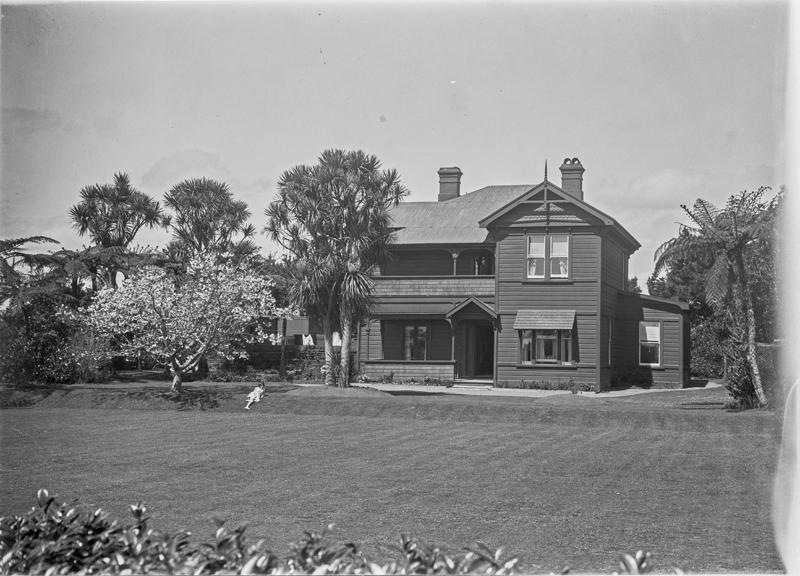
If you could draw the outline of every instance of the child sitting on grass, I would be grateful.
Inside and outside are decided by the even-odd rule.
[[[254,403],[260,402],[263,396],[264,392],[264,384],[263,382],[258,385],[248,394],[247,399],[247,403],[245,407],[246,410],[249,410],[251,405]]]

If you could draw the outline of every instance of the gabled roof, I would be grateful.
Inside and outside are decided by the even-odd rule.
[[[398,244],[421,244],[444,243],[462,244],[486,242],[488,232],[478,227],[478,221],[483,217],[494,212],[533,188],[531,185],[511,185],[507,186],[489,186],[444,202],[402,202],[392,210],[393,228],[397,228],[394,241]]]
[[[512,185],[488,186],[467,194],[442,202],[402,202],[392,210],[395,245],[452,244],[478,244],[488,242],[488,226],[523,202],[544,190],[545,182],[536,185]],[[614,228],[634,251],[641,246],[627,231],[611,217],[569,194],[551,182],[546,182],[548,193],[573,203],[605,224]]]
[[[451,308],[445,315],[445,318],[449,319],[450,318],[462,310],[471,305],[475,306],[491,317],[496,319],[497,314],[492,306],[473,296],[472,296]]]
[[[623,238],[631,244],[634,250],[641,246],[637,240],[623,227],[611,217],[587,203],[564,191],[556,185],[545,180],[522,195],[516,198],[479,221],[480,228],[486,228],[503,216],[511,211],[522,203],[536,196],[543,191],[547,194],[552,194],[556,199],[566,200],[598,219],[604,224],[615,228],[621,234]]]

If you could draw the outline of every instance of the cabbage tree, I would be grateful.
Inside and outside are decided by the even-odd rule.
[[[190,178],[177,184],[164,196],[165,206],[171,210],[172,214],[167,220],[169,228],[174,239],[173,246],[177,251],[186,254],[211,251],[223,252],[228,251],[238,254],[254,254],[258,248],[250,241],[256,229],[248,221],[251,214],[245,201],[235,199],[226,183],[206,178]]]
[[[157,228],[166,225],[165,215],[158,202],[132,186],[128,175],[124,173],[116,173],[111,184],[97,184],[86,186],[80,191],[81,201],[70,208],[69,213],[73,226],[81,236],[88,235],[94,243],[96,255],[104,262],[91,268],[93,288],[97,287],[97,278],[102,278],[105,284],[115,287],[117,271],[126,267],[122,261],[128,253],[128,247],[142,228]],[[101,276],[99,268],[105,272]]]
[[[325,150],[314,166],[303,165],[284,172],[278,183],[279,194],[266,211],[268,222],[265,231],[290,254],[296,265],[297,278],[293,290],[294,302],[321,321],[325,336],[326,383],[332,386],[334,377],[332,335],[335,328],[340,328],[342,344],[339,385],[349,386],[351,333],[368,314],[373,284],[369,276],[369,270],[385,261],[391,237],[390,210],[408,193],[395,169],[383,170],[377,157],[359,151]]]

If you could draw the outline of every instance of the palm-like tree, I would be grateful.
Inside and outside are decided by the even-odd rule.
[[[167,222],[159,203],[133,187],[127,174],[116,173],[112,184],[96,184],[84,187],[80,192],[81,202],[71,207],[69,212],[74,227],[81,236],[88,235],[94,243],[97,252],[102,252],[106,263],[103,267],[105,271],[105,281],[112,286],[116,286],[116,274],[120,267],[119,263],[115,261],[126,256],[128,247],[142,228],[154,228],[164,226]],[[91,270],[94,285],[98,276],[98,269]]]
[[[0,304],[4,304],[17,298],[24,288],[36,278],[34,272],[44,270],[51,262],[51,255],[32,253],[28,252],[25,245],[30,243],[37,244],[50,243],[59,244],[56,240],[43,236],[33,236],[21,238],[0,240]],[[28,270],[22,270],[23,265]]]
[[[225,183],[205,178],[186,179],[175,186],[164,195],[165,205],[174,212],[168,223],[174,239],[174,248],[183,253],[203,253],[209,251],[228,251],[242,255],[253,254],[258,249],[251,241],[256,229],[247,222],[251,214],[245,201],[235,199]]]
[[[730,197],[723,208],[718,208],[706,200],[698,199],[691,209],[681,204],[693,225],[682,227],[679,235],[661,245],[655,254],[655,277],[673,262],[690,254],[706,254],[712,263],[705,277],[705,298],[714,307],[727,309],[734,333],[744,332],[744,360],[748,366],[757,400],[762,405],[766,405],[768,401],[762,382],[756,355],[756,320],[751,289],[751,282],[746,263],[748,256],[758,243],[764,240],[774,225],[773,212],[780,196],[765,202],[762,198],[769,188],[763,187],[755,191],[744,191]]]
[[[391,234],[390,210],[408,193],[396,170],[381,170],[381,164],[377,157],[358,151],[326,150],[320,157],[316,165],[295,167],[282,175],[278,184],[279,196],[266,210],[268,221],[265,231],[295,259],[297,277],[293,292],[294,301],[311,315],[321,319],[325,335],[326,383],[332,385],[334,376],[332,334],[337,327],[341,332],[341,386],[349,386],[351,333],[369,313],[373,284],[368,271],[385,261]]]

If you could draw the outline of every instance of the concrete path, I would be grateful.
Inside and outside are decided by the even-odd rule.
[[[489,386],[455,385],[451,387],[410,385],[401,384],[363,383],[353,384],[359,387],[375,389],[388,392],[406,392],[420,394],[443,394],[489,396],[538,398],[561,395],[570,395],[571,391],[554,390],[493,388]],[[709,381],[704,388],[667,389],[659,388],[644,389],[640,388],[634,388],[597,393],[593,392],[579,392],[576,396],[592,398],[610,398],[669,391],[686,391],[716,388],[721,386],[719,382]]]

